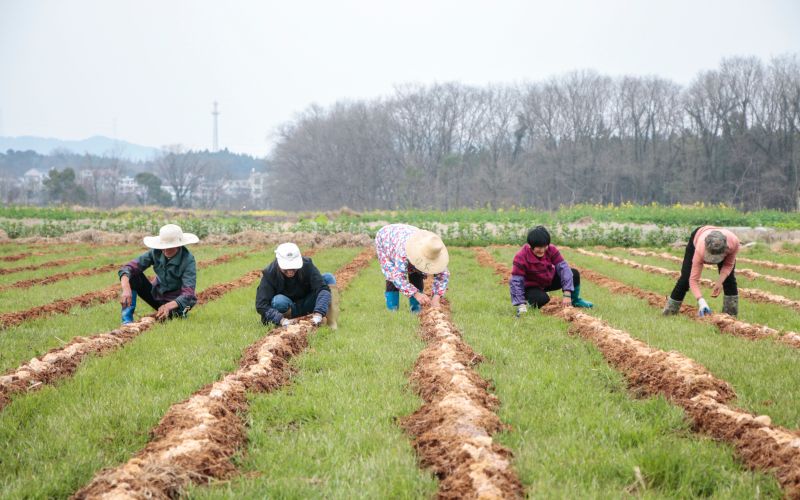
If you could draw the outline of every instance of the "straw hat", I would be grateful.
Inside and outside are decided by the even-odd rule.
[[[284,270],[295,270],[303,267],[303,260],[299,249],[297,245],[293,243],[283,243],[278,246],[275,251],[277,261],[280,268]]]
[[[164,249],[173,248],[196,243],[200,241],[198,237],[191,233],[184,233],[180,227],[174,224],[167,224],[160,228],[158,236],[148,236],[143,239],[145,245],[150,248],[163,250]]]
[[[449,254],[442,240],[439,236],[432,232],[424,230],[420,230],[412,233],[406,243],[406,252],[409,262],[420,271],[427,274],[436,274],[440,273],[446,269],[449,261]]]
[[[727,243],[727,239],[722,232],[714,230],[710,232],[705,238],[705,245],[704,263],[717,264],[723,261],[726,256],[728,250]]]

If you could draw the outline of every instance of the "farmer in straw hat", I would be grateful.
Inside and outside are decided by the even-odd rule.
[[[336,295],[332,293],[331,287],[335,287],[335,277],[329,273],[321,274],[310,258],[302,256],[297,245],[293,243],[283,243],[277,247],[275,254],[276,258],[262,271],[262,277],[256,294],[256,309],[265,325],[270,322],[282,326],[290,325],[300,316],[312,314],[311,322],[318,327],[326,317],[329,328],[337,329],[338,304]]]
[[[149,236],[144,238],[144,244],[150,249],[137,258],[122,266],[118,273],[122,289],[120,301],[122,308],[122,325],[132,322],[138,296],[156,310],[156,318],[161,320],[178,316],[185,317],[189,310],[198,301],[195,295],[196,277],[196,265],[195,258],[185,246],[199,242],[197,235],[183,232],[178,225],[168,224],[160,228],[159,236]],[[154,279],[150,282],[143,273],[151,265],[155,273]]]
[[[449,258],[448,252],[440,237],[434,233],[404,224],[392,224],[383,227],[377,232],[375,240],[377,254],[386,282],[385,292],[386,306],[391,311],[399,310],[399,293],[401,292],[409,298],[411,312],[418,313],[421,305],[439,306],[441,297],[445,294],[450,274],[447,269]],[[430,298],[424,294],[424,279],[426,275],[433,275],[432,293]]]
[[[722,312],[735,317],[738,313],[738,290],[735,275],[735,262],[739,247],[739,241],[735,234],[728,230],[713,226],[702,226],[697,228],[691,233],[686,249],[680,276],[669,298],[663,311],[663,315],[673,315],[678,313],[686,293],[690,288],[698,303],[698,315],[703,316],[712,312],[702,294],[700,286],[700,279],[704,264],[716,264],[719,272],[719,277],[712,288],[711,297],[717,297],[723,289],[724,295]]]

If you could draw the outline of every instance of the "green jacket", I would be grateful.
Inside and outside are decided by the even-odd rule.
[[[118,273],[120,278],[124,275],[130,276],[134,273],[142,273],[148,268],[152,266],[157,278],[152,289],[153,298],[157,300],[174,301],[178,303],[180,310],[193,307],[198,300],[195,294],[196,282],[196,262],[194,257],[186,247],[181,247],[178,253],[170,259],[165,258],[162,250],[150,249],[135,259],[122,266]]]

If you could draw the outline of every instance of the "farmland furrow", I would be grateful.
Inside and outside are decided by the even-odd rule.
[[[74,297],[59,300],[43,305],[24,310],[0,314],[0,331],[32,319],[53,314],[67,314],[74,306],[87,307],[108,302],[117,297],[120,289],[118,283],[103,289],[85,293]],[[235,254],[229,254],[221,256],[209,261],[204,261],[197,264],[198,270],[211,266],[219,265],[246,254],[246,252],[240,252]]]
[[[521,498],[523,493],[522,485],[510,462],[512,455],[508,449],[494,442],[491,436],[505,427],[494,412],[500,405],[498,398],[488,392],[489,383],[471,368],[483,359],[462,340],[461,335],[442,308],[424,308],[420,316],[421,327],[420,333],[427,346],[420,354],[410,377],[411,383],[425,402],[421,408],[411,415],[402,419],[400,424],[413,438],[413,444],[424,466],[431,468],[440,479],[438,498]]]
[[[115,263],[105,265],[93,268],[55,274],[42,278],[23,280],[7,285],[0,286],[0,293],[10,289],[23,289],[38,285],[45,285],[76,277],[90,276],[99,274],[119,268],[121,264]],[[233,254],[230,258],[246,256],[250,250]]]
[[[800,265],[785,264],[761,260],[747,258],[745,257],[737,257],[737,261],[761,266],[773,269],[782,270],[787,270],[795,272],[800,272]]]
[[[600,258],[612,262],[625,265],[636,269],[640,269],[653,274],[657,274],[671,277],[677,279],[680,275],[680,271],[674,271],[659,267],[640,263],[635,261],[597,252],[594,252],[578,248],[573,250],[583,255]],[[760,290],[740,287],[738,290],[740,296],[756,302],[769,303],[791,308],[800,311],[800,301],[790,299],[780,295],[774,294]],[[700,282],[704,285],[709,287],[713,285],[713,281],[705,278],[701,278]]]
[[[728,383],[713,376],[701,365],[677,352],[667,352],[656,349],[620,330],[575,308],[564,308],[556,304],[550,304],[541,309],[543,313],[558,317],[571,323],[571,330],[595,344],[609,363],[625,375],[634,390],[649,395],[662,394],[675,404],[682,407],[691,418],[695,428],[716,438],[732,443],[743,460],[750,467],[774,473],[788,498],[800,498],[800,434],[772,424],[769,415],[756,416],[727,405],[736,396]],[[481,265],[489,267],[502,276],[510,275],[510,268],[498,263],[487,252],[478,250],[475,255]]]
[[[308,335],[314,328],[309,318],[302,318],[298,323],[276,329],[246,349],[238,370],[197,392],[185,401],[172,406],[152,433],[154,439],[135,457],[119,467],[102,471],[85,487],[74,494],[75,499],[106,497],[149,498],[172,498],[178,495],[182,487],[192,482],[200,484],[207,483],[209,479],[230,477],[236,470],[229,460],[246,441],[246,431],[242,415],[248,408],[247,391],[264,392],[273,390],[285,384],[291,375],[290,359],[305,349]],[[337,287],[343,290],[374,256],[373,249],[367,249],[336,273]]]
[[[770,282],[785,286],[796,287],[800,287],[800,281],[763,274],[747,268],[736,268],[736,274],[744,276],[750,279],[763,279]],[[665,252],[660,252],[645,251],[637,249],[628,249],[630,255],[648,257],[656,257],[675,262],[682,263],[684,259]],[[711,269],[716,269],[716,266],[707,264],[705,267]],[[737,261],[741,259],[737,258]]]
[[[27,253],[22,253],[0,257],[0,261],[7,262],[13,262],[27,258],[33,256],[42,256],[46,254],[42,252],[25,252]]]
[[[92,255],[86,255],[84,256],[80,256],[67,259],[61,259],[47,262],[40,264],[10,268],[0,268],[0,275],[4,275],[9,274],[26,271],[32,271],[44,268],[57,267],[96,258]],[[110,256],[115,256],[130,255],[131,251],[127,250],[105,255]]]

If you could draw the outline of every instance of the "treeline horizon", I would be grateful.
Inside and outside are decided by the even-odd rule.
[[[516,85],[471,86],[458,83],[397,86],[393,95],[373,100],[342,101],[325,108],[314,105],[280,129],[270,159],[271,207],[290,210],[329,210],[344,206],[357,210],[417,208],[443,210],[460,208],[524,206],[551,210],[576,203],[723,203],[746,210],[764,209],[799,210],[800,199],[800,62],[795,53],[764,62],[754,57],[724,58],[717,69],[702,71],[685,87],[659,76],[628,76],[613,78],[591,70],[576,71],[542,81]]]

